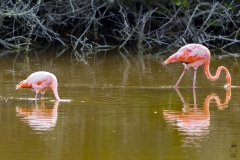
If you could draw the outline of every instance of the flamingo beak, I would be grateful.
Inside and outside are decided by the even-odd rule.
[[[19,85],[16,85],[16,90],[23,88],[20,86],[22,85],[17,84]]]
[[[224,85],[225,90],[226,89],[231,88],[231,84],[228,83]]]

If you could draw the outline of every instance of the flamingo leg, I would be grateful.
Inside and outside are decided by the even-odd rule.
[[[193,84],[193,88],[195,88],[196,84],[196,76],[197,68],[194,68],[194,75]]]
[[[36,92],[35,99],[36,101],[37,98],[38,92]]]
[[[194,105],[195,110],[197,107],[196,99],[196,95],[195,88],[193,88],[193,93]]]
[[[185,66],[183,71],[177,82],[174,87],[174,88],[178,88],[178,86],[181,80],[188,68],[186,64],[184,63],[182,64]]]
[[[44,97],[44,93],[46,92],[41,92],[41,99],[45,98]]]

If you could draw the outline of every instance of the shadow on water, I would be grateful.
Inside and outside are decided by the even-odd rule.
[[[211,93],[205,98],[203,107],[201,108],[197,108],[197,102],[196,98],[195,87],[193,90],[193,94],[194,104],[190,104],[186,102],[178,89],[176,89],[176,91],[182,102],[183,107],[182,111],[170,110],[163,110],[163,114],[166,121],[172,125],[177,127],[175,128],[181,133],[179,134],[184,136],[184,137],[182,141],[182,147],[190,147],[192,146],[197,147],[201,147],[200,141],[203,139],[208,135],[210,131],[209,126],[210,128],[210,116],[209,105],[212,100],[215,100],[215,102],[219,110],[222,110],[228,107],[228,104],[231,98],[231,88],[229,87],[226,91],[226,95],[225,100],[222,104],[219,97],[216,93]]]
[[[21,106],[16,106],[16,112],[18,117],[20,117],[21,121],[22,121],[28,125],[34,130],[39,131],[45,131],[54,129],[55,126],[57,122],[58,109],[59,101],[55,101],[53,106],[49,107],[49,106],[50,105],[46,106],[44,101],[40,101],[40,105],[39,102],[35,101],[35,104],[33,104],[30,106],[25,107]]]

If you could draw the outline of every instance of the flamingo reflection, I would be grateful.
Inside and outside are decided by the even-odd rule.
[[[55,127],[57,120],[57,113],[58,109],[59,101],[55,101],[54,104],[54,106],[52,107],[45,106],[44,102],[42,100],[40,105],[39,106],[36,100],[34,105],[30,107],[26,107],[16,106],[16,110],[17,114],[21,119],[21,120],[27,124],[34,130],[42,131],[49,130]]]
[[[205,99],[204,103],[203,108],[197,108],[195,89],[193,89],[193,94],[194,102],[193,107],[189,107],[189,104],[185,102],[185,101],[178,89],[176,89],[176,91],[180,98],[183,104],[183,106],[182,111],[170,110],[164,110],[163,113],[165,120],[172,125],[176,127],[180,134],[186,136],[183,140],[183,147],[187,147],[191,144],[193,144],[196,148],[199,144],[195,142],[200,141],[201,141],[203,137],[209,134],[210,118],[209,103],[213,100],[215,100],[217,107],[221,110],[228,107],[228,102],[230,101],[231,95],[231,89],[229,86],[226,91],[226,96],[225,100],[222,104],[218,95],[214,93],[209,94]]]

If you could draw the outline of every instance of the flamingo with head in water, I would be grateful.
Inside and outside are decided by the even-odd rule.
[[[17,85],[16,84],[16,89],[27,88],[36,92],[36,94],[35,99],[36,99],[39,92],[41,92],[42,98],[43,98],[45,91],[50,90],[52,90],[54,94],[56,99],[59,101],[61,100],[58,94],[58,89],[57,91],[58,84],[56,76],[54,74],[44,71],[37,71],[39,72],[32,73],[27,79],[22,81]]]
[[[226,73],[227,88],[231,86],[231,77],[229,72],[226,67],[222,66],[218,67],[215,76],[212,76],[209,70],[209,66],[211,57],[210,52],[208,48],[202,45],[198,44],[187,44],[179,49],[178,51],[163,62],[163,66],[164,65],[174,62],[182,62],[184,66],[184,69],[180,77],[174,87],[177,88],[181,80],[187,69],[188,69],[191,67],[195,68],[194,69],[194,75],[193,84],[193,88],[195,88],[196,79],[196,75],[197,69],[199,66],[203,65],[206,76],[208,79],[214,81],[218,79],[220,75],[221,70],[224,70]]]

